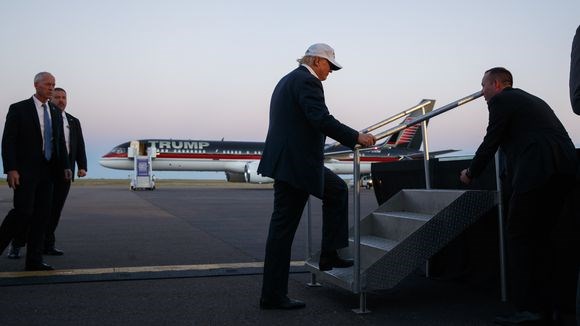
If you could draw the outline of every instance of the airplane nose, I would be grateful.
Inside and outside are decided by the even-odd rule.
[[[98,162],[101,166],[106,167],[110,167],[108,163],[107,165],[108,161],[108,160],[101,158]]]

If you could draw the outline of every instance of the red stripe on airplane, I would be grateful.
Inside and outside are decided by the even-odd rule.
[[[261,159],[261,155],[253,154],[204,154],[196,153],[198,154],[192,153],[158,153],[156,158],[172,158],[195,159],[212,159],[216,160],[223,159],[230,159],[241,160],[239,159],[248,160],[257,160]]]
[[[188,159],[195,159],[218,160],[222,159],[239,160],[260,160],[262,156],[254,154],[206,154],[174,153],[158,153],[156,158],[171,159],[169,158]],[[399,157],[374,157],[361,157],[361,161],[368,162],[388,162],[395,161],[399,160]],[[127,153],[109,153],[102,157],[106,158],[127,158]],[[342,159],[339,161],[353,161],[350,159]]]
[[[390,162],[397,161],[401,158],[397,157],[362,157],[360,158],[361,162]],[[338,161],[345,162],[352,162],[352,159],[341,159]]]

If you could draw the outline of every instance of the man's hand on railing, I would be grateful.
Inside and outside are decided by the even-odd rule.
[[[376,143],[376,139],[374,135],[366,133],[359,133],[357,141],[358,143],[359,144],[365,147],[368,147],[373,145]]]
[[[471,183],[472,179],[471,175],[470,174],[469,169],[465,169],[461,171],[460,176],[460,180],[463,184],[468,185]]]

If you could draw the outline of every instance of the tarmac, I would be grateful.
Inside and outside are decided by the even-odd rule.
[[[23,272],[25,259],[9,260],[4,252],[0,258],[0,325],[268,325],[492,325],[493,316],[506,312],[506,305],[500,301],[499,290],[495,283],[475,283],[426,278],[419,270],[393,289],[370,292],[367,297],[368,314],[356,314],[351,310],[359,307],[359,296],[341,288],[328,284],[318,287],[307,287],[310,275],[303,266],[307,251],[306,215],[302,220],[294,242],[288,296],[306,301],[306,309],[292,311],[260,310],[258,304],[260,294],[265,243],[273,201],[273,191],[270,186],[252,187],[243,186],[159,185],[154,191],[129,191],[127,185],[80,186],[73,184],[57,232],[57,247],[66,253],[62,257],[46,256],[46,262],[57,269],[49,272]],[[321,228],[321,202],[313,198],[312,205],[314,251],[319,247]],[[366,215],[378,206],[373,191],[362,189],[361,194],[361,216]],[[4,185],[0,190],[0,215],[5,215],[12,206],[12,191]]]

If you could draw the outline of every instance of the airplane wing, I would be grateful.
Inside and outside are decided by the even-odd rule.
[[[459,151],[460,150],[449,149],[448,150],[444,150],[428,152],[431,157],[434,157],[445,154]],[[414,159],[418,159],[423,157],[424,156],[423,152],[418,152],[416,153],[411,154],[407,155],[404,155],[403,159],[407,158]]]

